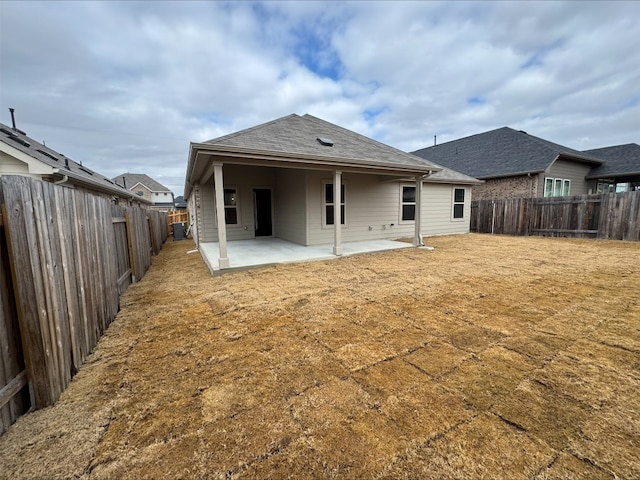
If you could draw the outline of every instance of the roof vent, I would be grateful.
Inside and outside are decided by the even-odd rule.
[[[528,135],[526,131],[522,130],[519,130],[519,132],[524,133],[522,134]]]
[[[317,140],[321,145],[330,147],[334,145],[334,141],[325,137],[317,137]]]

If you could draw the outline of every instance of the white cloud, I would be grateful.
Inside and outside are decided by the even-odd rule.
[[[0,2],[0,105],[4,124],[9,122],[7,107],[15,107],[19,125],[34,137],[111,177],[124,171],[147,173],[181,194],[190,141],[202,141],[292,113],[309,113],[408,151],[431,145],[435,134],[441,142],[507,125],[574,148],[592,148],[620,143],[639,142],[640,92],[640,4],[633,2],[350,2],[346,3],[302,2]]]

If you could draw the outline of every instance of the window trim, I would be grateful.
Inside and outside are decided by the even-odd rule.
[[[452,197],[451,222],[459,222],[466,221],[465,215],[467,194],[467,189],[463,187],[452,187]],[[456,205],[462,205],[462,217],[455,217]],[[463,190],[463,201],[456,201],[456,190]]]
[[[326,185],[333,185],[333,180],[323,180],[322,183],[321,195],[322,201],[321,223],[321,228],[326,229],[333,229],[335,224],[327,224],[326,211],[326,206],[333,206],[335,209],[335,195],[333,199],[334,201],[330,203],[326,202]],[[345,182],[343,178],[341,185],[342,186],[341,190],[345,193],[341,196],[341,206],[343,206],[344,215],[341,216],[341,222],[342,228],[347,228],[346,213],[347,212],[346,205],[346,192],[347,190]]]
[[[225,212],[225,224],[227,228],[242,228],[241,211],[240,192],[240,188],[234,185],[224,185],[223,190],[223,202],[224,200],[224,190],[235,190],[236,194],[236,206],[230,206],[224,205],[223,209]],[[226,223],[226,208],[236,208],[236,215],[237,223],[233,224]],[[218,225],[217,215],[214,215],[215,222],[215,226],[217,229]],[[215,207],[216,198],[215,193],[215,188],[214,190],[214,209]]]
[[[545,177],[543,187],[543,198],[571,196],[571,180],[566,178],[554,177]],[[559,194],[556,193],[559,191]]]
[[[415,224],[415,215],[417,210],[416,199],[416,195],[417,193],[415,184],[408,184],[400,184],[399,195],[399,211],[398,224]],[[403,207],[406,205],[414,205],[414,212],[413,219],[407,220],[403,219]],[[414,202],[404,202],[404,188],[414,188]]]

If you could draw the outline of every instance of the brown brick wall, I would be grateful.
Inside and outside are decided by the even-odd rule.
[[[478,200],[502,198],[507,198],[528,197],[537,196],[538,180],[538,175],[530,176],[521,176],[486,180],[485,184],[474,186],[472,190],[472,200]]]

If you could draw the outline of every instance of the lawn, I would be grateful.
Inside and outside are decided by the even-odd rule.
[[[144,279],[130,288],[121,299],[121,312],[57,405],[22,417],[0,440],[0,478],[74,478],[91,479],[264,478],[587,479],[640,478],[640,243],[470,235],[425,239],[435,250],[407,249],[320,262],[274,266],[211,277],[198,254],[186,254],[194,247],[191,241],[167,242]]]

